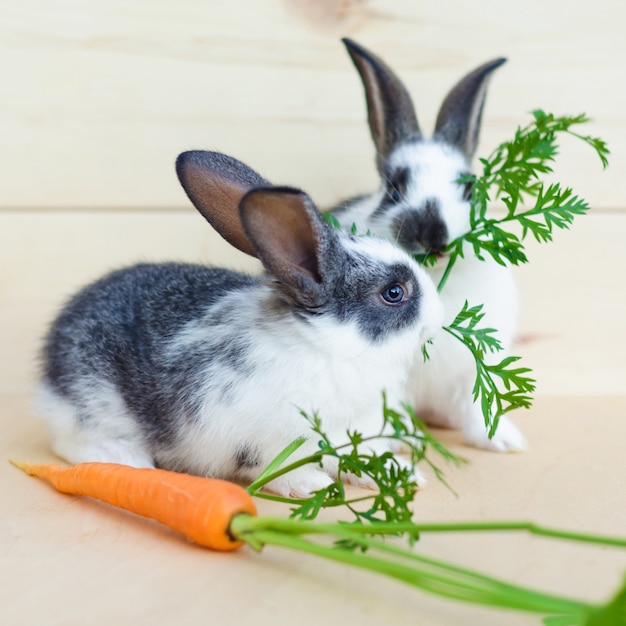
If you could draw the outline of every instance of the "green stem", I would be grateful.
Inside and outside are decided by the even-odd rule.
[[[255,497],[266,500],[278,502],[286,504],[299,505],[303,504],[308,501],[305,499],[300,499],[281,496],[265,492],[256,492],[250,491],[250,488],[248,488],[249,493]]]
[[[266,479],[269,476],[277,469],[299,448],[306,442],[306,437],[300,437],[291,442],[277,454],[253,482],[249,485],[247,489],[250,494],[254,495],[260,490]]]
[[[323,457],[329,455],[337,456],[337,453],[343,449],[348,448],[353,444],[347,443],[322,450],[293,462],[278,469],[276,461],[281,457],[283,461],[288,458],[305,440],[299,439],[285,449],[279,455],[257,479],[247,487],[248,494],[255,496],[265,497],[265,493],[261,496],[259,492],[264,486],[273,480],[298,468],[311,463],[319,464]],[[388,439],[397,440],[397,438],[389,435],[385,435],[381,432],[378,434],[362,438],[361,444],[371,441],[383,439]],[[288,498],[280,500],[278,498],[266,497],[266,499],[275,499],[289,503],[295,503],[299,502]],[[296,444],[294,450],[290,450],[290,446]]]
[[[540,592],[520,587],[469,569],[417,554],[389,543],[370,538],[360,542],[368,547],[389,553],[396,557],[407,559],[413,562],[417,562],[433,570],[453,575],[455,585],[463,583],[468,589],[481,590],[500,598],[500,603],[506,598],[502,606],[507,606],[542,612],[566,612],[593,609],[591,605],[553,596]],[[548,609],[548,604],[557,603],[559,605]],[[515,602],[511,599],[515,597]]]
[[[454,337],[458,340],[464,343],[464,337],[458,332],[454,330],[450,327],[449,326],[445,326],[441,328]]]
[[[351,534],[360,535],[374,534],[379,535],[419,534],[429,532],[458,532],[523,531],[538,536],[543,536],[563,540],[626,548],[626,537],[609,537],[545,527],[531,522],[520,521],[430,523],[396,522],[377,522],[373,524],[320,523],[315,521],[295,520],[287,518],[261,517],[243,516],[234,517],[231,532],[239,538],[245,541],[245,534],[269,529],[292,535],[315,534],[340,534],[347,528]]]
[[[442,597],[480,604],[541,613],[558,614],[571,613],[580,615],[587,614],[595,608],[591,605],[519,587],[470,570],[418,555],[377,540],[352,532],[353,525],[336,524],[334,534],[368,548],[385,552],[392,555],[395,559],[383,558],[362,552],[327,546],[309,541],[296,535],[290,535],[279,529],[256,530],[252,531],[251,543],[258,545],[277,545],[313,554],[388,576]],[[399,559],[410,559],[410,564],[400,563]],[[239,537],[246,541],[246,534]]]
[[[298,468],[311,463],[319,463],[324,453],[322,452],[318,452],[293,462],[273,472],[258,477],[252,484],[248,486],[247,491],[252,495],[257,496],[259,491],[267,484],[273,480],[285,474],[293,471]],[[285,500],[291,502],[290,498]]]
[[[450,254],[447,265],[441,278],[437,286],[437,291],[441,292],[447,281],[451,272],[452,268],[456,261],[457,255],[458,254],[454,252]]]
[[[281,496],[264,492],[251,494],[255,497],[266,500],[279,502],[287,504],[300,505],[306,503],[309,499],[300,499]],[[348,506],[353,504],[371,500],[373,496],[370,495],[360,497],[336,502],[326,502],[324,508],[328,508],[340,506]]]

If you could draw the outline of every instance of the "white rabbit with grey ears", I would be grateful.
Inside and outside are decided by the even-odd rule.
[[[471,161],[476,150],[487,85],[493,71],[506,61],[501,58],[485,63],[461,79],[447,95],[439,111],[433,138],[427,139],[421,132],[409,92],[397,76],[381,59],[351,40],[343,39],[344,43],[362,80],[366,96],[369,126],[376,150],[378,170],[383,183],[375,193],[350,200],[333,210],[335,215],[345,229],[356,227],[357,232],[370,232],[397,243],[411,254],[435,253],[443,256],[428,272],[438,285],[448,260],[442,254],[449,243],[470,229],[471,185],[458,182],[461,176],[471,172]],[[524,436],[507,417],[501,417],[496,435],[489,440],[480,406],[472,400],[475,369],[473,358],[464,346],[446,333],[440,333],[428,350],[431,359],[426,363],[419,358],[410,377],[409,389],[413,404],[420,417],[433,424],[460,429],[466,442],[477,447],[500,451],[519,451],[525,447]],[[499,265],[487,255],[484,261],[477,259],[469,249],[464,258],[457,261],[441,293],[445,309],[445,324],[450,324],[467,299],[471,305],[484,304],[483,324],[498,330],[498,338],[506,351],[513,341],[517,320],[517,293],[510,268]],[[499,352],[491,359],[501,359],[505,353]]]
[[[260,259],[267,273],[256,277],[224,269],[179,263],[141,264],[110,273],[77,293],[66,305],[51,326],[44,345],[40,408],[48,424],[55,453],[73,463],[95,461],[164,468],[203,475],[250,481],[289,443],[300,436],[311,437],[297,453],[303,456],[317,449],[317,442],[300,411],[317,412],[331,441],[345,441],[347,428],[372,436],[382,428],[382,390],[386,390],[391,406],[402,401],[406,380],[420,343],[433,335],[442,324],[443,310],[433,282],[410,256],[384,239],[353,237],[329,227],[305,192],[287,187],[274,187],[243,163],[217,152],[191,151],[178,156],[177,173],[186,193],[200,213],[235,247]],[[282,495],[303,496],[330,483],[337,470],[330,461],[322,468],[308,464],[275,480],[267,487]],[[352,477],[355,484],[370,485],[368,479]],[[374,451],[388,450],[382,443]]]

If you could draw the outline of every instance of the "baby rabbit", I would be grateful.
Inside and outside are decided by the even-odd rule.
[[[402,401],[407,376],[421,344],[441,326],[444,312],[432,281],[408,255],[389,242],[371,237],[356,238],[328,226],[306,193],[293,188],[272,186],[246,165],[218,152],[191,151],[179,155],[176,166],[180,182],[194,205],[228,242],[261,260],[267,273],[260,277],[200,265],[176,263],[141,264],[110,273],[77,293],[67,304],[49,329],[44,347],[40,407],[49,426],[54,452],[73,463],[92,461],[115,462],[142,467],[156,467],[251,482],[277,453],[297,437],[311,437],[310,427],[299,411],[318,412],[324,429],[333,441],[345,441],[347,427],[372,436],[382,425],[382,389],[387,392],[391,406]],[[281,495],[304,496],[329,484],[337,469],[330,463],[322,468],[310,464],[277,479],[267,487]],[[297,451],[303,456],[318,449],[314,436]],[[354,479],[354,484],[369,484],[366,479]]]
[[[358,232],[370,232],[397,243],[411,254],[435,253],[441,255],[436,265],[426,270],[438,284],[448,260],[442,253],[450,242],[469,230],[471,185],[458,183],[459,176],[470,172],[470,163],[477,146],[482,112],[488,81],[493,71],[506,61],[501,58],[484,64],[461,79],[447,95],[439,111],[433,138],[427,139],[422,135],[409,93],[398,77],[382,60],[351,40],[343,39],[344,43],[362,79],[366,96],[370,131],[376,147],[378,169],[383,183],[377,192],[350,200],[335,209],[335,215],[344,228],[350,229],[354,223]],[[409,388],[413,404],[420,417],[433,424],[461,429],[465,442],[478,447],[499,451],[518,451],[525,447],[524,436],[508,418],[502,416],[495,437],[488,439],[481,408],[472,398],[475,369],[473,359],[464,346],[446,333],[440,333],[428,350],[431,359],[426,363],[419,357],[410,376]],[[511,344],[515,333],[517,313],[517,294],[510,268],[499,265],[488,256],[482,262],[467,249],[465,258],[457,261],[441,294],[445,309],[445,324],[449,326],[467,299],[471,305],[484,304],[483,325],[498,329],[498,338],[506,350]],[[500,360],[505,354],[501,352],[490,358]]]

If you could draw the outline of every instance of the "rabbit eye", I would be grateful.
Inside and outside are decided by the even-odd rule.
[[[473,181],[469,181],[464,184],[463,193],[463,199],[466,201],[470,201],[472,196],[473,185]]]
[[[385,176],[387,182],[387,195],[393,203],[397,203],[401,201],[403,195],[407,187],[409,176],[408,168],[401,168],[389,173]]]
[[[384,289],[379,293],[384,302],[391,305],[397,305],[401,304],[406,301],[406,293],[405,288],[401,285],[396,283],[389,286]]]
[[[396,204],[400,202],[402,197],[402,187],[394,181],[389,181],[387,189],[387,195],[391,201]]]

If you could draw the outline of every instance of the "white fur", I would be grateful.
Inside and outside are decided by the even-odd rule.
[[[467,349],[447,333],[440,332],[428,350],[430,358],[426,363],[418,356],[410,376],[409,390],[416,412],[430,423],[461,429],[466,442],[477,447],[500,451],[518,451],[526,447],[523,435],[506,416],[501,418],[499,427],[494,437],[489,440],[480,406],[472,402],[472,389],[475,378],[474,361]],[[354,222],[359,232],[369,231],[393,241],[391,226],[394,216],[410,207],[419,207],[428,198],[437,198],[451,241],[469,230],[469,203],[462,198],[462,186],[456,182],[461,174],[470,171],[465,158],[456,148],[435,140],[423,140],[402,145],[389,156],[390,167],[403,166],[413,172],[402,201],[378,217],[372,215],[385,194],[385,185],[375,193],[354,203],[345,211],[341,211],[336,215],[344,227],[349,229]],[[497,329],[504,351],[486,357],[491,361],[503,359],[513,340],[517,322],[518,300],[512,273],[509,267],[500,266],[487,255],[483,262],[476,258],[471,249],[466,249],[465,258],[457,261],[440,295],[445,309],[445,324],[449,325],[467,300],[471,306],[483,304],[485,315],[481,325]],[[445,258],[426,270],[438,285],[447,263]]]
[[[113,386],[101,380],[86,381],[82,379],[80,388],[85,402],[80,408],[70,403],[45,383],[41,383],[37,389],[36,402],[39,414],[45,417],[51,440],[52,449],[59,456],[74,464],[85,462],[100,462],[121,463],[137,467],[154,467],[154,463],[150,454],[145,448],[139,426],[136,421],[130,414],[121,396]],[[98,417],[85,424],[81,423],[79,415],[82,411]]]

